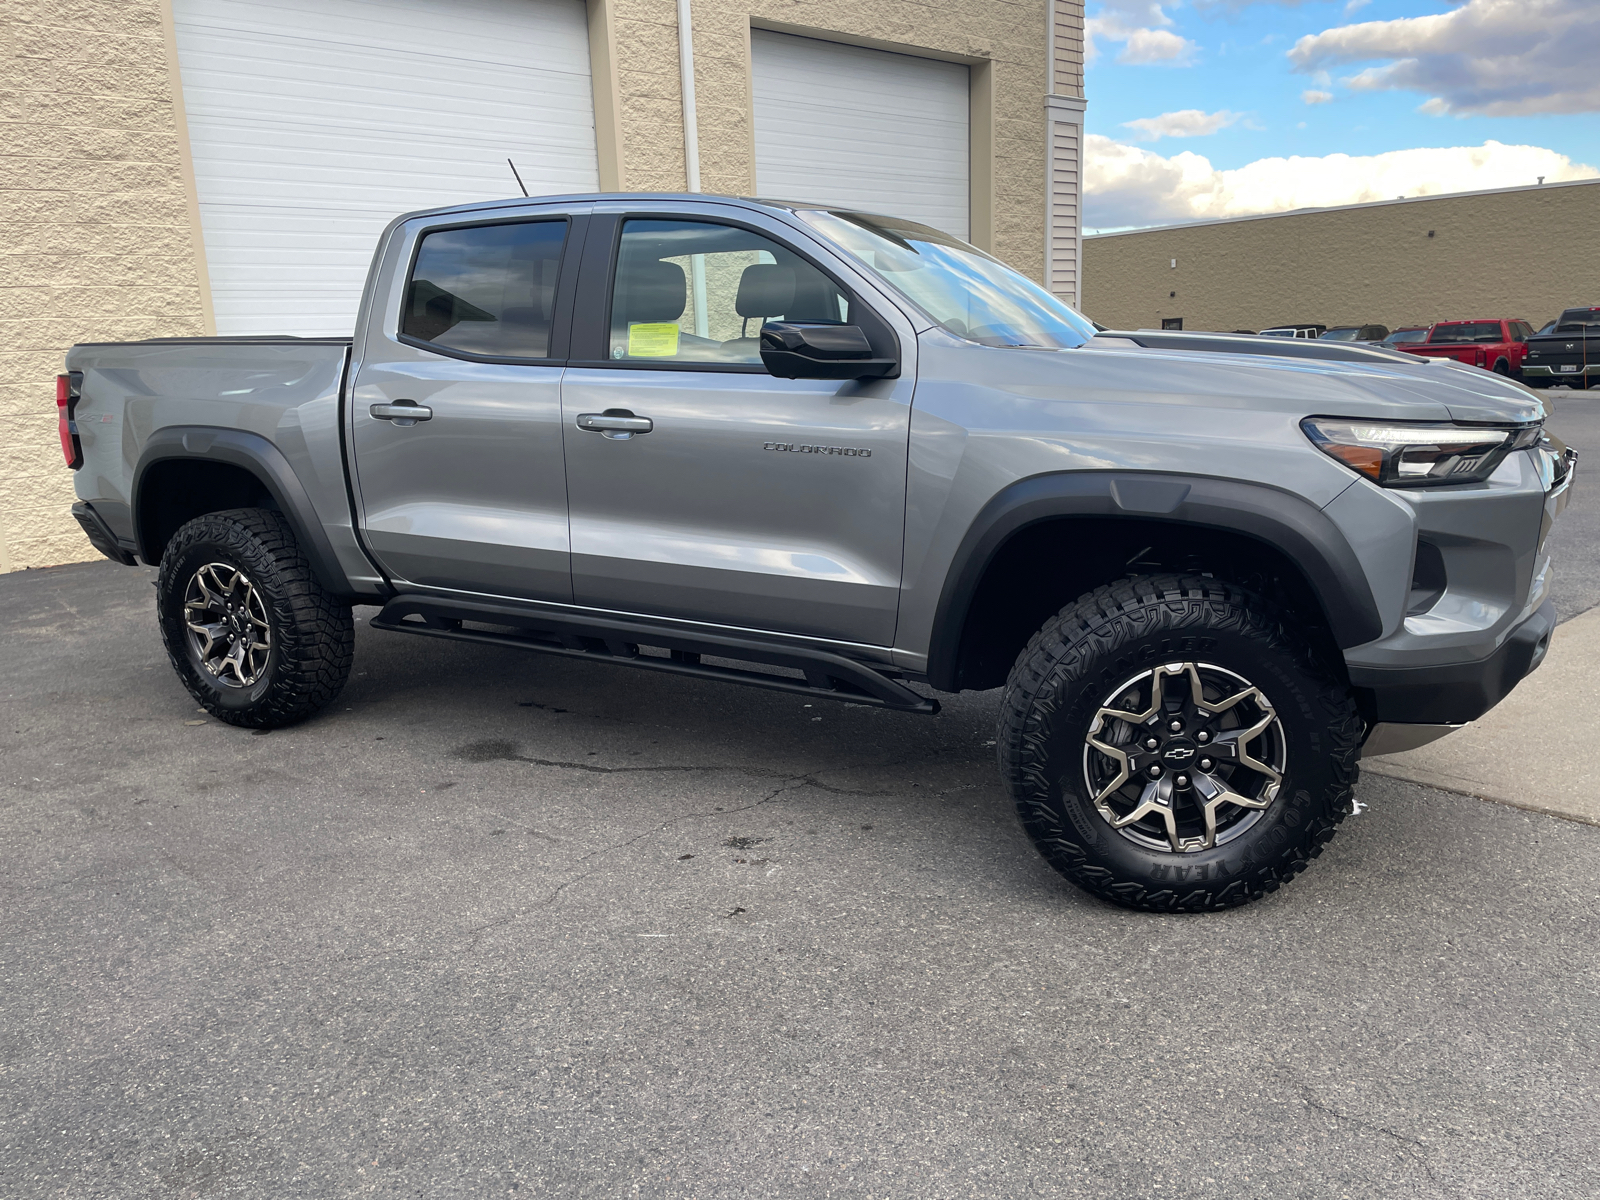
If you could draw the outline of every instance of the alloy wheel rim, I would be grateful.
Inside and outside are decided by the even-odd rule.
[[[1202,661],[1164,664],[1130,678],[1105,697],[1091,722],[1085,741],[1083,770],[1087,794],[1101,817],[1120,835],[1148,849],[1177,853],[1196,853],[1228,843],[1256,824],[1279,796],[1287,766],[1285,733],[1275,708],[1263,691],[1235,672]]]
[[[252,686],[266,671],[272,647],[272,633],[263,596],[241,569],[226,563],[214,562],[199,567],[191,578],[185,595],[184,617],[190,643],[203,669],[223,686],[238,688]]]

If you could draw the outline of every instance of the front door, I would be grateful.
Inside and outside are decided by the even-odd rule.
[[[580,307],[574,325],[604,337],[604,361],[572,362],[562,388],[575,603],[597,608],[885,646],[893,642],[902,556],[911,379],[844,381],[777,380],[760,365],[758,331],[763,320],[777,318],[861,323],[863,302],[779,238],[732,225],[685,219],[640,218],[623,221],[610,257],[589,260],[614,266],[609,288],[583,287],[594,311]]]
[[[386,573],[403,583],[425,588],[564,602],[571,600],[566,497],[559,396],[565,338],[561,266],[574,222],[565,217],[521,218],[420,229],[401,251],[410,262],[395,315],[376,297],[352,397],[350,432],[365,538]]]

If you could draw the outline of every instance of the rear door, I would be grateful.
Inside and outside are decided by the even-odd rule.
[[[364,537],[387,574],[413,587],[565,602],[571,599],[565,477],[561,431],[560,380],[569,337],[571,296],[585,217],[582,212],[534,208],[418,219],[391,241],[380,278],[391,281],[385,295],[373,296],[347,419]]]
[[[795,244],[782,226],[743,212],[739,220],[663,212],[602,216],[597,210],[589,233],[572,356],[562,390],[575,602],[585,606],[877,645],[892,645],[901,572],[912,368],[906,359],[901,378],[854,382],[776,379],[760,363],[757,334],[763,320],[779,317],[860,324],[891,353],[897,341],[888,320]]]

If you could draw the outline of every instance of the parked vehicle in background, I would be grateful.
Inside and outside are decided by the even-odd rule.
[[[1566,309],[1554,323],[1550,332],[1534,335],[1529,342],[1523,368],[1523,380],[1535,388],[1564,384],[1577,388],[1600,387],[1600,305]]]
[[[1381,345],[1390,348],[1400,348],[1407,344],[1420,343],[1426,340],[1428,332],[1428,326],[1419,327],[1405,327],[1391,331],[1382,341]]]
[[[208,713],[243,728],[286,726],[329,704],[347,680],[354,649],[352,605],[381,605],[368,628],[732,682],[910,713],[936,713],[935,692],[1002,689],[995,752],[1025,829],[1055,870],[1107,901],[1154,912],[1228,908],[1274,891],[1309,865],[1352,809],[1357,757],[1421,745],[1486,712],[1543,659],[1555,623],[1544,537],[1567,499],[1573,456],[1545,432],[1539,399],[1509,381],[1368,346],[1175,333],[1105,334],[1020,273],[935,229],[868,213],[719,197],[610,194],[481,203],[406,215],[387,227],[374,258],[354,337],[173,339],[73,347],[56,391],[62,452],[76,474],[78,520],[108,557],[159,565],[155,620],[182,685]]]
[[[1331,328],[1319,335],[1320,340],[1352,342],[1364,342],[1375,343],[1383,341],[1389,334],[1388,328],[1380,324],[1369,324],[1357,326],[1337,327]]]
[[[1319,324],[1303,324],[1301,325],[1282,325],[1261,330],[1258,336],[1311,339],[1317,339],[1326,331],[1327,327]]]
[[[1422,342],[1401,344],[1399,349],[1426,357],[1445,358],[1507,376],[1520,376],[1528,339],[1533,336],[1532,328],[1526,321],[1510,319],[1439,322],[1430,327],[1427,338]]]

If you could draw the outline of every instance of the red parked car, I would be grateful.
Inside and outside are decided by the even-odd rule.
[[[1451,358],[1468,365],[1474,365],[1507,376],[1520,376],[1528,338],[1533,335],[1532,327],[1524,320],[1499,319],[1439,322],[1429,327],[1426,339],[1420,342],[1395,344],[1394,348],[1422,356]]]

